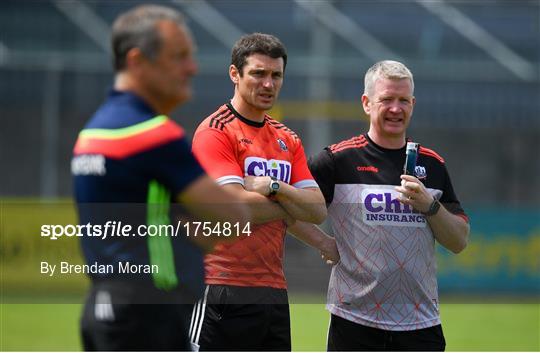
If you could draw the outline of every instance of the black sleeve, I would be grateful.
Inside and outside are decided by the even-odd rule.
[[[319,186],[325,198],[327,205],[332,202],[334,194],[335,178],[334,179],[335,171],[335,167],[334,158],[331,152],[326,148],[316,155],[309,158],[308,163],[309,169]]]
[[[443,193],[439,201],[443,204],[448,211],[454,214],[463,215],[467,217],[454,191],[453,186],[451,182],[449,174],[445,165],[443,165],[444,179]]]

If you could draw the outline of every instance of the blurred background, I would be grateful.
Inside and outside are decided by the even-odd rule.
[[[194,80],[195,98],[172,115],[191,136],[199,122],[232,97],[233,89],[227,73],[232,45],[242,34],[258,31],[277,35],[288,48],[289,60],[280,99],[271,114],[294,130],[302,138],[308,157],[330,144],[366,131],[368,123],[360,105],[364,72],[376,61],[386,59],[402,60],[414,73],[417,102],[408,136],[439,153],[446,161],[457,194],[472,222],[469,248],[456,257],[438,246],[440,292],[444,296],[471,302],[496,301],[501,302],[532,301],[535,350],[540,350],[539,326],[540,316],[540,149],[536,143],[540,140],[540,0],[474,0],[470,1],[416,0],[290,0],[176,0],[152,2],[175,7],[185,14],[198,46],[199,73]],[[71,196],[70,157],[78,132],[102,101],[113,83],[109,44],[110,25],[117,15],[143,1],[61,1],[1,0],[0,5],[0,193],[2,200],[2,289],[31,287],[20,266],[32,255],[38,258],[43,254],[28,218],[36,213],[19,205],[57,201],[68,204]],[[286,248],[286,271],[291,292],[300,294],[299,298],[316,298],[323,303],[330,269],[322,264],[316,252],[289,237]],[[77,246],[63,253],[78,258]],[[75,217],[69,209],[66,217]]]

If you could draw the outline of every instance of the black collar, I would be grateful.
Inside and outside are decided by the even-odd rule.
[[[227,107],[231,110],[236,117],[243,122],[251,126],[259,128],[263,127],[265,125],[265,121],[266,119],[261,122],[259,122],[253,121],[244,117],[239,113],[235,110],[231,103],[226,103]]]

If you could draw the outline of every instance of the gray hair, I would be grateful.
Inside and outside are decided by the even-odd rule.
[[[405,65],[400,62],[389,60],[381,61],[376,63],[371,67],[367,71],[365,75],[364,84],[364,95],[370,96],[373,92],[375,83],[378,79],[382,78],[394,80],[405,79],[409,79],[411,83],[412,91],[414,93],[414,81],[413,76],[411,72]]]
[[[114,70],[118,72],[124,70],[126,65],[126,56],[129,50],[133,48],[139,48],[145,57],[151,60],[155,59],[161,47],[161,38],[156,26],[159,21],[166,20],[176,22],[179,26],[183,26],[188,31],[183,15],[178,11],[168,7],[156,5],[140,5],[120,15],[113,23],[111,40]]]

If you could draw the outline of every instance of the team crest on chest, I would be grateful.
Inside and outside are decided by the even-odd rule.
[[[424,166],[418,166],[418,164],[415,168],[415,175],[418,179],[422,180],[427,178],[427,174],[426,169]]]
[[[278,138],[277,141],[281,149],[281,150],[285,151],[288,151],[288,148],[284,141],[282,139]]]

